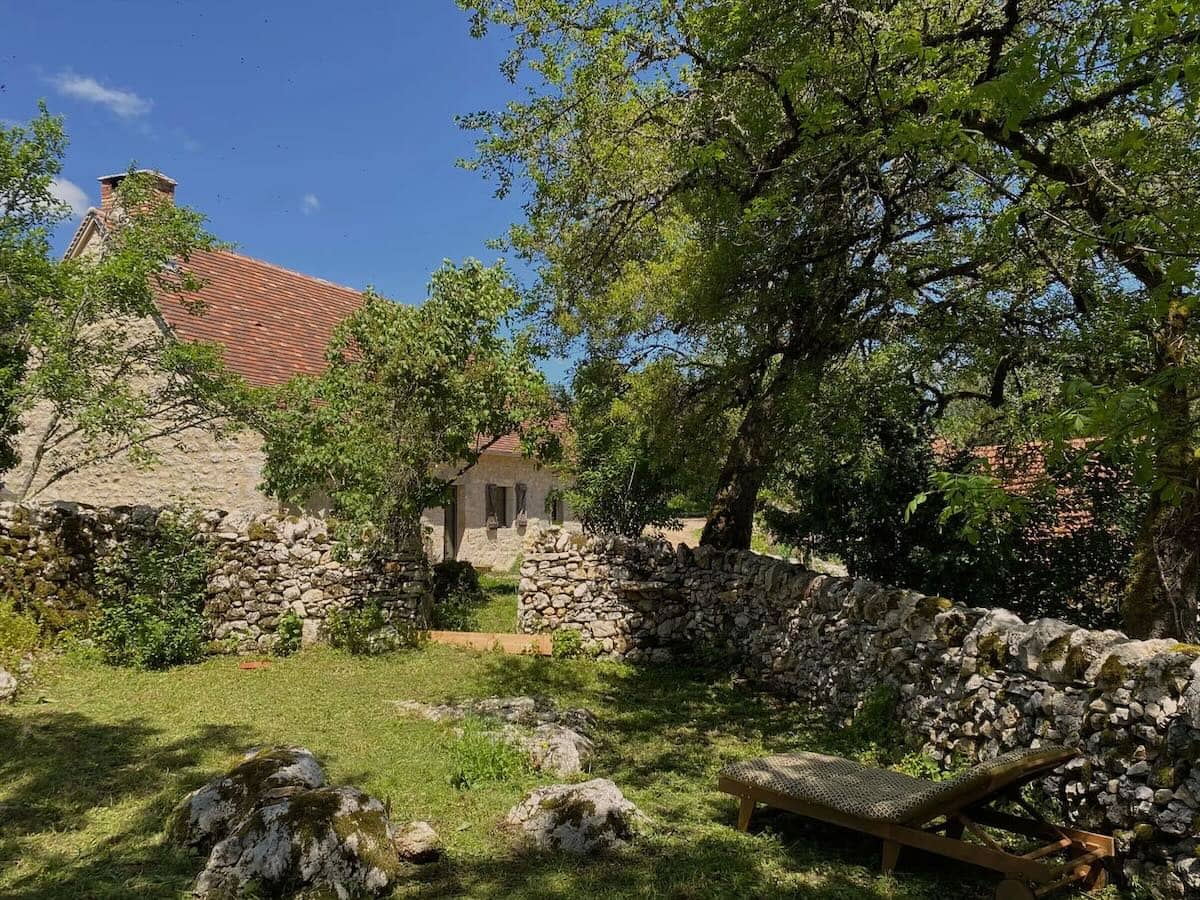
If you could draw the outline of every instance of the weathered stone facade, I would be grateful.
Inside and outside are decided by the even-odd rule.
[[[551,470],[519,454],[505,453],[486,453],[470,468],[456,477],[454,489],[457,502],[456,536],[448,544],[446,530],[446,511],[440,507],[423,511],[422,523],[426,536],[426,553],[432,561],[440,561],[446,557],[446,551],[452,547],[456,559],[470,562],[477,567],[508,571],[520,557],[524,546],[552,523],[548,507],[550,492],[563,486],[561,479]],[[489,483],[506,489],[507,514],[493,527],[488,527],[485,493]],[[517,484],[525,485],[526,514],[522,519],[515,508]],[[581,526],[571,510],[564,505],[565,529],[579,531]],[[456,472],[442,471],[442,477],[453,477]]]
[[[1075,821],[1116,834],[1127,872],[1138,873],[1163,896],[1200,894],[1200,648],[1167,640],[1135,641],[1116,631],[1095,632],[1049,618],[1027,623],[1008,611],[971,608],[940,598],[854,579],[819,575],[793,562],[742,551],[718,552],[655,541],[569,535],[550,531],[530,547],[523,564],[518,617],[523,631],[574,628],[603,653],[632,660],[666,658],[702,646],[730,652],[747,675],[767,686],[844,716],[853,711],[867,693],[884,683],[899,687],[901,723],[940,761],[974,762],[1014,748],[1061,742],[1080,747],[1085,755],[1042,784],[1048,796],[1063,803]]]
[[[209,577],[206,612],[213,625],[213,637],[244,650],[269,650],[280,615],[290,609],[301,618],[307,642],[320,640],[324,621],[333,610],[378,601],[389,624],[428,627],[432,601],[428,564],[418,551],[407,557],[368,563],[353,558],[343,559],[323,520],[308,517],[236,516],[215,510],[198,516],[196,538],[209,543],[214,565]],[[116,544],[154,528],[162,510],[147,506],[98,508],[69,504],[0,504],[0,597],[11,595],[21,604],[36,604],[40,615],[59,625],[86,615],[92,603],[92,577],[97,560]]]

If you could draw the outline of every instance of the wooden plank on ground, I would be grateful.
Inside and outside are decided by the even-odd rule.
[[[543,655],[551,655],[551,640],[548,634],[530,635],[522,634],[445,631],[429,631],[430,640],[437,643],[483,651],[498,650],[505,653]]]

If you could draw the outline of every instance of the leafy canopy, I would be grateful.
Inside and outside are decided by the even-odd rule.
[[[469,261],[460,266],[446,263],[433,275],[427,300],[418,307],[395,303],[368,291],[360,309],[338,326],[327,353],[327,370],[320,376],[301,376],[267,395],[263,408],[267,458],[263,481],[267,490],[288,503],[304,505],[323,492],[329,496],[333,512],[353,539],[394,551],[410,548],[418,539],[421,510],[445,503],[447,485],[497,437],[519,431],[529,449],[553,445],[547,423],[550,392],[535,364],[535,347],[527,334],[505,332],[520,299],[505,268]]]

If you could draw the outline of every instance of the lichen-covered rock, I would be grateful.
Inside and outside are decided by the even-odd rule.
[[[261,806],[301,790],[323,787],[326,778],[314,755],[303,747],[257,749],[248,752],[241,762],[226,774],[187,795],[172,811],[167,827],[170,838],[180,845],[202,848],[207,847],[224,838],[250,813]]]
[[[516,740],[528,755],[535,768],[563,777],[586,771],[594,755],[594,746],[592,741],[572,729],[556,724],[543,724],[534,729],[532,733],[520,735]]]
[[[442,855],[443,849],[439,836],[429,823],[422,821],[414,821],[395,829],[393,845],[400,859],[407,862],[420,864],[434,861]]]
[[[272,896],[283,892],[322,891],[343,898],[379,894],[396,880],[401,863],[393,843],[395,836],[382,803],[353,787],[343,786],[301,791],[257,809],[239,823],[228,836],[215,845],[196,883],[196,894],[213,900],[238,897],[250,883],[260,893]]]
[[[15,677],[5,670],[0,668],[0,703],[9,703],[14,699],[18,688],[18,683]]]
[[[501,726],[492,733],[496,738],[517,746],[526,753],[534,768],[563,777],[586,771],[594,755],[594,743],[586,736],[595,728],[596,718],[589,710],[581,708],[560,709],[552,699],[544,697],[518,696],[471,700],[458,705],[434,705],[408,700],[394,701],[394,707],[403,715],[438,722],[458,722],[470,715]]]
[[[593,855],[622,847],[631,841],[644,821],[644,817],[634,804],[626,799],[614,783],[606,779],[594,779],[583,783],[552,785],[535,789],[509,812],[504,821],[507,826],[516,830],[525,844],[539,850],[560,851],[576,855]]]

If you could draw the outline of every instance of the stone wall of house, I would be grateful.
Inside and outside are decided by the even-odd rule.
[[[520,557],[525,544],[551,525],[548,504],[549,492],[561,486],[560,479],[548,468],[518,454],[488,453],[455,479],[458,509],[456,558],[469,561],[477,567],[508,571]],[[426,552],[432,561],[442,561],[446,547],[445,512],[441,507],[424,510],[422,522],[426,536]],[[489,483],[506,488],[509,524],[488,527],[486,512],[486,487]],[[516,487],[518,483],[526,485],[526,517],[522,520],[515,514]],[[580,530],[571,510],[567,509],[565,529]],[[448,469],[438,473],[444,477],[453,477],[457,473]]]
[[[519,593],[519,620],[523,631],[574,628],[603,653],[632,660],[669,658],[701,647],[728,652],[745,674],[768,687],[845,716],[882,683],[898,688],[900,721],[933,757],[946,763],[973,762],[1019,747],[1058,742],[1080,747],[1086,755],[1043,783],[1043,790],[1066,806],[1073,820],[1117,836],[1126,867],[1164,896],[1200,894],[1200,648],[1167,640],[1135,641],[1116,631],[1096,632],[1048,618],[1026,623],[1010,612],[966,607],[949,600],[854,579],[819,575],[793,562],[742,551],[720,552],[650,540],[631,541],[550,531],[526,549]]]
[[[378,601],[389,624],[428,628],[432,599],[428,564],[421,554],[368,563],[356,558],[343,559],[321,519],[302,517],[281,518],[266,514],[233,516],[220,511],[203,512],[197,520],[197,539],[209,544],[213,563],[205,609],[213,627],[213,638],[245,651],[270,649],[279,617],[290,608],[301,617],[307,643],[322,639],[325,619],[334,610]],[[119,544],[154,529],[162,510],[146,506],[93,508],[76,504],[19,504],[0,502],[0,598],[13,597],[20,606],[35,606],[39,615],[55,626],[85,617],[95,602],[92,581],[97,560]]]
[[[143,504],[155,506],[183,505],[190,508],[235,510],[246,513],[279,512],[279,503],[258,490],[265,458],[262,436],[248,428],[217,435],[199,427],[151,441],[148,448],[162,459],[159,465],[147,467],[125,451],[110,459],[85,466],[50,484],[49,475],[78,461],[79,457],[89,455],[87,447],[71,439],[46,452],[27,494],[22,493],[37,445],[53,415],[49,404],[41,404],[26,412],[16,442],[21,461],[0,479],[0,501],[14,501],[23,496],[40,503],[73,502],[102,507]],[[129,324],[130,338],[149,337],[165,325],[148,317]]]

